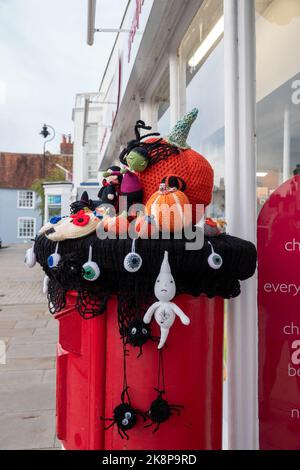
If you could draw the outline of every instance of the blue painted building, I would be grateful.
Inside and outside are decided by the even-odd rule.
[[[38,195],[30,188],[35,180],[52,178],[53,172],[57,167],[65,169],[68,173],[72,168],[72,158],[73,144],[70,142],[62,142],[61,147],[61,153],[67,144],[69,154],[63,153],[59,155],[53,155],[47,152],[45,155],[35,154],[19,154],[3,152],[0,153],[0,236],[3,246],[13,243],[19,243],[30,242],[37,234],[43,223],[43,218],[38,210],[39,202]]]
[[[3,244],[28,242],[35,237],[42,225],[42,218],[37,208],[38,206],[38,198],[36,193],[30,190],[22,189],[12,189],[0,188],[0,236]]]

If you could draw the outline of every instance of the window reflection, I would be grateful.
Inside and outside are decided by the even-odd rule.
[[[297,165],[300,165],[300,15],[300,2],[296,0],[257,0],[256,5],[257,19],[256,23],[257,45],[257,153],[258,159],[257,192],[258,210],[260,210],[271,193],[283,182],[290,178],[297,170]]]
[[[225,195],[224,176],[225,172],[224,139],[224,94],[223,87],[224,65],[223,59],[224,49],[222,40],[190,82],[187,88],[187,108],[192,109],[195,105],[199,110],[197,126],[192,127],[189,138],[190,145],[206,157],[209,161],[214,169],[214,184],[213,199],[211,204],[207,210],[208,215],[212,217],[224,217],[225,205]]]

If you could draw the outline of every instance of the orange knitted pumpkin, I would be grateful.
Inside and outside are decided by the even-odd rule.
[[[211,202],[213,186],[213,170],[210,164],[205,158],[195,151],[191,149],[182,150],[177,155],[175,152],[167,158],[147,167],[145,171],[138,174],[143,187],[143,204],[145,204],[162,181],[165,176],[175,175],[180,177],[185,181],[186,185],[185,193],[192,207],[192,211],[193,223],[198,222],[199,217],[196,216],[196,204],[202,204],[206,207]],[[147,142],[152,142],[156,139],[147,139]]]
[[[192,213],[189,201],[185,194],[175,188],[168,188],[165,184],[161,184],[159,191],[155,192],[149,199],[146,204],[146,214],[155,218],[156,223],[161,231],[176,232],[180,231],[192,223]]]

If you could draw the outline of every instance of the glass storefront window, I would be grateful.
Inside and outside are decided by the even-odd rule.
[[[224,50],[223,37],[224,29],[223,0],[205,0],[182,41],[181,52],[186,61],[186,107],[188,111],[195,107],[199,108],[199,114],[196,124],[192,127],[189,137],[189,143],[193,148],[206,157],[213,166],[215,175],[213,197],[212,203],[207,209],[207,215],[213,217],[224,217],[225,207],[225,188],[224,177],[225,171],[224,158]]]
[[[296,0],[256,0],[257,70],[257,154],[258,158],[257,177],[257,193],[258,211],[261,209],[266,200],[275,189],[300,169],[300,72],[300,2]]]
[[[86,131],[86,154],[87,176],[87,180],[96,180],[98,172],[98,159],[97,155],[98,147],[98,129],[97,125],[93,124],[89,124]]]
[[[154,98],[155,101],[158,105],[158,122],[157,126],[158,128],[158,132],[163,136],[168,135],[170,131],[170,82],[169,69],[167,69],[162,80],[159,88],[156,92]]]
[[[54,216],[61,216],[61,195],[48,195],[47,201],[48,207],[48,215],[49,219]]]

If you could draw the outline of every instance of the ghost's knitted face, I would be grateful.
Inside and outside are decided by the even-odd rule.
[[[156,298],[160,301],[167,302],[171,301],[174,297],[176,293],[176,287],[174,279],[171,273],[162,272],[158,276],[155,283],[155,290],[154,288]]]

